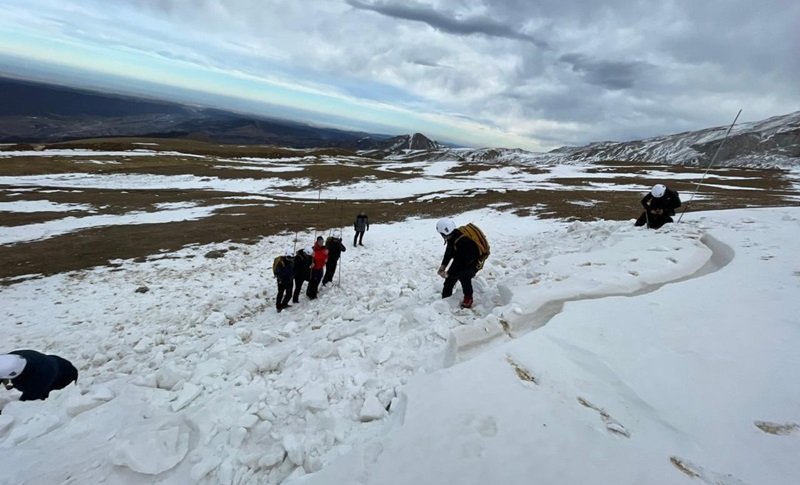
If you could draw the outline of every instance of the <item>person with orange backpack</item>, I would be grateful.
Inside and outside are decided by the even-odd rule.
[[[278,291],[276,297],[276,309],[279,313],[284,309],[290,307],[289,302],[292,296],[294,272],[294,252],[292,246],[287,246],[282,255],[275,258],[273,264],[273,273],[277,281]]]
[[[445,280],[443,285],[442,298],[447,298],[452,295],[456,282],[460,282],[464,295],[461,308],[471,308],[473,304],[473,294],[472,279],[483,266],[490,253],[490,248],[486,237],[478,227],[471,223],[457,228],[453,220],[444,218],[438,221],[436,225],[437,230],[445,242],[446,248],[441,264],[437,272]]]

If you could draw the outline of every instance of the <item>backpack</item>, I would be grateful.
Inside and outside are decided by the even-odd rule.
[[[479,252],[479,256],[476,265],[476,270],[482,269],[485,261],[490,256],[490,246],[483,232],[478,227],[471,223],[458,228],[462,235],[455,241],[456,244],[461,237],[466,237],[475,243]]]
[[[274,276],[277,277],[279,268],[283,266],[284,263],[282,259],[282,256],[279,256],[274,259],[272,267],[273,273]]]

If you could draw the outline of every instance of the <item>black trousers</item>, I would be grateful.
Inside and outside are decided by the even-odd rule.
[[[329,282],[331,282],[335,274],[338,262],[338,259],[331,261],[330,258],[326,264],[325,273],[322,282],[323,285]]]
[[[442,298],[446,298],[452,295],[456,282],[460,282],[462,287],[463,293],[465,298],[471,298],[473,294],[472,279],[477,272],[473,269],[464,269],[456,272],[450,271],[449,270],[448,275],[445,279],[442,292]]]
[[[294,277],[294,290],[292,300],[295,303],[299,303],[299,296],[302,290],[302,287],[306,279],[302,277]]]
[[[284,281],[278,280],[278,290],[276,298],[276,308],[281,309],[285,307],[289,302],[292,296],[293,282],[292,278]]]
[[[362,244],[364,233],[366,231],[356,231],[354,236],[354,240],[353,245],[355,246],[358,244]]]
[[[672,217],[665,215],[649,214],[649,222],[648,219],[648,215],[644,211],[635,223],[635,226],[643,226],[648,224],[647,228],[658,229],[668,223],[672,223],[673,221]]]
[[[308,285],[307,289],[306,294],[309,299],[315,299],[318,294],[318,288],[322,278],[323,274],[323,269],[312,269],[311,274],[311,278]]]

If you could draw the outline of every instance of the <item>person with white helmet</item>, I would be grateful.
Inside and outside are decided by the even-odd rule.
[[[328,258],[324,275],[322,281],[322,285],[324,286],[331,282],[334,276],[338,262],[341,256],[341,253],[346,251],[346,248],[342,241],[341,230],[334,230],[333,234],[327,238],[325,246],[328,251]]]
[[[12,388],[21,391],[20,401],[43,400],[49,397],[50,392],[61,389],[78,380],[78,372],[72,363],[65,359],[56,355],[48,355],[32,350],[16,350],[6,354],[0,354],[0,378],[8,389]]]
[[[489,245],[482,231],[473,224],[470,224],[457,228],[453,220],[447,218],[437,221],[436,230],[442,237],[446,245],[446,249],[440,266],[437,273],[445,279],[442,292],[442,298],[447,298],[452,295],[456,282],[460,282],[463,292],[462,308],[471,308],[473,304],[473,294],[472,279],[483,266],[485,260],[489,254]]]
[[[657,229],[663,226],[664,224],[674,222],[671,216],[675,216],[675,209],[681,206],[681,201],[678,192],[669,188],[662,184],[655,184],[650,191],[641,201],[644,211],[635,223],[635,226],[646,226],[649,228]]]
[[[278,291],[276,297],[276,309],[279,313],[284,309],[290,307],[289,302],[292,296],[294,273],[294,251],[292,246],[287,246],[284,250],[281,256],[275,258],[273,264],[273,273],[277,280]]]
[[[294,268],[294,291],[292,299],[292,303],[299,303],[299,297],[302,290],[302,287],[305,281],[310,281],[311,277],[311,272],[313,261],[313,256],[314,252],[312,246],[308,246],[296,252]]]

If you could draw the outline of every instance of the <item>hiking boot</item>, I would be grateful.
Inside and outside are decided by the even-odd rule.
[[[465,297],[462,303],[461,304],[461,308],[471,308],[473,304],[473,300],[472,297]]]
[[[283,307],[279,306],[277,306],[276,309],[279,314],[283,309]]]
[[[292,303],[297,304],[299,304],[299,299],[294,299],[293,298]]]

